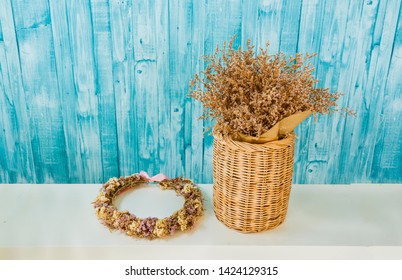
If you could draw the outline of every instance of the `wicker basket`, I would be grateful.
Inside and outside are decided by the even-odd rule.
[[[245,233],[258,232],[274,228],[281,224],[284,220],[287,212],[288,204],[292,181],[295,134],[293,133],[283,139],[262,144],[254,144],[236,141],[216,135],[214,136],[213,169],[214,182],[213,187],[213,204],[216,217],[229,228]]]

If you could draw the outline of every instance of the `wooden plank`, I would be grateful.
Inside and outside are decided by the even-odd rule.
[[[394,183],[402,181],[402,130],[400,124],[402,117],[402,82],[400,72],[402,65],[402,4],[399,10],[398,23],[395,34],[390,64],[386,82],[386,86],[384,90],[385,95],[381,113],[383,116],[382,122],[376,139],[375,148],[373,155],[370,177],[373,181],[380,182],[387,182]]]
[[[18,169],[18,163],[15,159],[17,155],[15,148],[15,144],[16,140],[14,134],[14,126],[11,120],[15,119],[15,109],[9,97],[6,92],[3,80],[8,79],[7,66],[4,43],[0,34],[0,121],[0,182],[15,183],[17,179]]]
[[[298,40],[299,33],[301,12],[302,0],[285,0],[283,2],[282,17],[280,39],[279,51],[282,52],[288,56],[292,55],[294,56],[297,51]]]
[[[157,18],[167,16],[164,14],[155,14],[159,11],[155,9],[155,1],[150,1],[145,3],[140,1],[135,1],[132,8],[134,32],[133,31],[134,41],[134,56],[135,62],[134,67],[135,71],[133,77],[132,91],[135,92],[133,105],[136,123],[136,132],[138,147],[138,161],[139,170],[143,170],[153,174],[159,171],[159,156],[158,152],[159,136],[159,101],[157,81],[158,77],[157,58],[157,35],[155,31]]]
[[[15,1],[10,1],[12,5],[13,11],[13,18],[15,22],[15,27],[18,29],[24,28],[25,29],[31,29],[44,27],[50,23],[50,13],[48,12],[49,8],[47,1],[38,1],[32,6],[32,1],[26,0],[19,0]]]
[[[15,148],[16,138],[15,140],[13,118],[15,121],[15,109],[12,103],[12,97],[9,96],[10,92],[6,92],[4,79],[9,84],[8,78],[7,59],[5,52],[5,47],[3,39],[3,34],[1,26],[1,19],[0,22],[0,121],[0,182],[11,182],[15,183],[17,179],[18,169],[18,162],[16,159],[17,154]]]
[[[306,178],[306,183],[313,184],[319,181],[323,181],[327,180],[327,175],[328,175],[326,167],[329,159],[328,149],[330,138],[326,136],[330,127],[330,122],[327,116],[319,116],[316,121],[309,127],[312,131],[308,140],[308,157],[307,155],[308,164]],[[318,50],[319,48],[318,62],[316,68],[315,75],[320,82],[316,85],[319,87],[328,87],[327,81],[327,71],[333,70],[331,63],[333,63],[331,56],[333,52],[331,46],[332,34],[328,34],[331,23],[334,19],[334,15],[333,10],[335,5],[334,1],[326,1],[322,20],[320,23],[321,27],[321,35],[319,39],[319,43]],[[331,76],[333,73],[329,73]]]
[[[189,81],[192,77],[192,66],[190,62],[192,54],[192,37],[193,5],[192,1],[179,1],[175,0],[169,2],[169,77],[170,105],[167,109],[170,113],[171,117],[170,121],[171,137],[170,143],[172,147],[171,152],[172,161],[168,163],[173,167],[171,171],[172,176],[190,176],[190,171],[192,158],[191,153],[191,135],[192,131],[191,122],[192,117],[191,112],[191,100],[187,99]]]
[[[355,92],[349,100],[349,106],[355,109],[359,113],[356,119],[351,118],[347,119],[345,129],[351,134],[345,134],[342,144],[343,148],[344,158],[340,171],[351,182],[369,181],[371,172],[372,160],[374,157],[375,143],[374,139],[376,139],[383,122],[382,112],[384,104],[384,97],[386,81],[386,77],[388,72],[398,15],[395,11],[399,10],[400,2],[393,1],[385,2],[379,1],[376,13],[367,13],[375,18],[373,28],[371,41],[366,41],[364,49],[366,53],[365,59],[366,63],[355,70],[356,75]],[[361,29],[367,27],[367,22],[362,20],[361,25]],[[354,169],[349,167],[354,165]],[[373,1],[372,4],[378,4]]]
[[[133,6],[132,1],[116,1],[110,1],[110,24],[112,36],[113,74],[114,87],[116,110],[116,117],[119,157],[119,174],[124,175],[131,174],[139,171],[139,155],[138,135],[136,131],[137,122],[134,107],[134,98],[135,94],[134,87],[135,63],[134,63]]]
[[[77,109],[78,95],[76,94],[73,69],[73,60],[70,42],[70,37],[67,14],[67,7],[65,1],[49,0],[52,34],[54,45],[57,75],[57,80],[60,104],[62,104],[61,108],[66,147],[66,152],[68,163],[69,183],[81,183],[86,181],[83,166],[83,161],[81,155],[81,142],[77,132],[80,130],[80,125],[77,117],[78,113]]]
[[[77,137],[80,139],[80,149],[84,178],[86,183],[97,183],[103,181],[101,146],[100,142],[98,98],[95,88],[95,81],[96,77],[94,59],[94,51],[92,29],[92,24],[89,0],[85,1],[67,1],[67,13],[70,43],[73,66],[73,73],[75,90],[77,97],[76,110],[79,126]]]
[[[347,21],[342,50],[341,51],[339,75],[337,89],[346,95],[338,100],[339,106],[347,106],[349,98],[352,98],[356,89],[356,71],[364,66],[365,47],[370,43],[373,24],[373,15],[377,9],[377,5],[364,5],[355,1],[351,1],[347,13]],[[345,129],[345,124],[348,118],[343,118],[338,113],[331,117],[333,125],[330,133],[331,137],[331,143],[328,152],[330,156],[327,165],[327,182],[340,183],[347,183],[349,179],[344,174],[341,170],[345,159],[344,146],[342,145],[343,139],[348,137],[351,132]],[[365,23],[365,28],[362,29],[360,25],[363,20]]]
[[[26,98],[29,114],[32,139],[32,147],[34,158],[36,163],[35,168],[36,178],[38,183],[48,183],[68,181],[68,174],[66,152],[62,118],[58,96],[58,88],[56,80],[56,71],[54,51],[50,23],[50,17],[48,3],[47,1],[37,3],[21,1],[13,1],[14,18],[16,25],[19,52],[24,90]],[[31,7],[40,17],[36,18],[30,17],[25,18],[26,10],[30,10]]]
[[[346,95],[347,105],[355,109],[357,113],[357,118],[346,118],[343,138],[340,147],[342,151],[338,159],[334,158],[334,169],[339,170],[340,178],[339,183],[346,182],[363,182],[367,180],[362,178],[367,178],[358,168],[358,162],[362,154],[361,148],[362,138],[365,134],[367,118],[369,112],[365,104],[360,100],[365,100],[371,93],[370,79],[367,71],[369,67],[375,67],[376,60],[370,61],[372,55],[372,47],[376,25],[381,23],[380,19],[385,6],[380,6],[380,2],[374,1],[361,6],[356,13],[361,15],[358,22],[354,22],[353,15],[348,17],[352,23],[348,23],[348,27],[353,26],[349,31],[346,47],[349,47],[351,51],[345,53],[342,59],[345,66],[345,73],[341,75],[339,87]],[[352,164],[356,168],[350,168],[345,164]],[[349,63],[350,59],[355,63]],[[351,146],[353,141],[355,144]],[[355,19],[358,16],[354,15]]]
[[[13,151],[14,169],[7,170],[9,178],[15,176],[17,182],[36,183],[36,178],[32,148],[31,143],[31,134],[29,124],[29,120],[26,103],[26,97],[23,89],[19,55],[16,35],[15,30],[14,17],[10,1],[2,1],[0,12],[0,20],[2,29],[4,45],[4,53],[5,59],[1,59],[4,91],[10,105],[14,111],[11,116],[12,120],[12,127],[10,132],[15,136],[14,140],[10,140],[8,145],[15,147],[10,149]],[[16,175],[9,175],[14,173]]]
[[[348,13],[349,1],[345,1],[344,5],[339,5],[336,1],[332,1],[327,0],[323,17],[321,29],[321,34],[318,58],[318,64],[316,70],[316,76],[319,81],[317,87],[329,88],[331,92],[336,92],[340,73],[340,65],[347,20],[344,15]],[[336,181],[340,177],[333,168],[329,169],[329,162],[335,158],[336,147],[342,138],[343,130],[338,125],[343,122],[338,114],[331,116],[326,115],[319,116],[317,122],[313,123],[311,127],[314,131],[309,138],[308,149],[308,159],[310,166],[307,170],[306,183],[331,182],[334,177]],[[337,128],[333,129],[334,125]]]
[[[370,125],[371,123],[377,128],[375,134],[369,135],[376,139],[375,143],[371,142],[366,157],[362,159],[362,163],[366,176],[370,178],[375,182],[400,182],[402,175],[402,149],[401,138],[402,130],[399,123],[401,119],[401,86],[400,79],[401,57],[401,38],[402,4],[399,0],[399,13],[397,17],[398,3],[392,2],[388,3],[379,48],[379,52],[383,57],[381,67],[378,71],[376,79],[377,84],[374,84],[375,88],[384,91],[383,103],[378,104],[375,100],[371,103],[375,106],[374,114],[381,114],[382,119],[369,119]]]
[[[93,26],[94,46],[94,54],[96,74],[96,94],[99,100],[99,122],[102,166],[103,174],[103,182],[107,181],[111,177],[119,176],[118,148],[117,143],[116,118],[116,110],[113,86],[113,77],[112,73],[113,63],[112,59],[110,22],[109,7],[109,1],[105,0],[99,1],[91,0],[91,13]]]
[[[188,163],[190,163],[190,172],[189,177],[196,182],[203,182],[203,170],[204,160],[203,145],[204,137],[203,130],[204,124],[203,120],[197,120],[202,114],[202,103],[191,99],[190,104],[186,101],[186,120],[191,126],[191,132],[188,136],[189,129],[186,129],[185,139],[186,149],[186,168]],[[192,75],[199,73],[204,69],[204,61],[202,57],[204,54],[205,28],[204,28],[206,21],[206,5],[205,1],[195,1],[193,4],[191,28],[192,32],[191,53],[190,62]],[[188,146],[189,141],[191,141],[191,147]]]
[[[155,16],[153,24],[155,29],[154,33],[157,34],[154,43],[156,58],[155,62],[156,66],[156,76],[154,77],[156,86],[157,106],[158,134],[157,145],[156,149],[157,159],[153,174],[161,172],[165,174],[169,177],[183,176],[184,170],[183,164],[184,156],[182,125],[183,120],[181,118],[183,110],[180,106],[180,97],[176,91],[170,87],[176,77],[170,75],[171,66],[174,62],[170,60],[171,52],[175,50],[175,46],[171,46],[170,33],[173,24],[170,20],[169,12],[171,12],[170,1],[156,1],[154,12]],[[178,112],[175,112],[177,108]]]
[[[298,52],[305,53],[312,53],[319,52],[321,43],[322,32],[321,25],[325,11],[325,1],[316,0],[314,1],[303,1],[301,12],[299,33],[298,42]],[[311,163],[308,161],[309,153],[309,138],[314,133],[313,128],[315,124],[312,117],[310,117],[297,127],[295,131],[298,136],[295,147],[295,158],[293,182],[296,183],[305,183],[309,181],[308,177],[312,178],[315,174],[312,174],[316,168],[317,163]],[[318,58],[316,57],[310,61],[316,68],[318,64]]]
[[[111,35],[113,66],[112,70],[113,74],[114,89],[116,112],[116,128],[117,134],[119,174],[126,175],[138,172],[139,168],[138,149],[138,145],[136,129],[136,116],[133,108],[134,104],[134,68],[133,27],[134,29],[132,14],[132,1],[123,1],[113,0],[109,2]]]
[[[281,31],[284,9],[284,1],[260,1],[258,5],[258,24],[256,32],[257,32],[257,40],[255,44],[257,48],[264,48],[267,41],[271,42],[270,43],[269,50],[270,53],[275,53],[279,52],[281,39]]]
[[[1,19],[0,22],[0,41],[4,41],[3,37],[3,33],[1,25]],[[2,42],[3,44],[5,43],[3,42]],[[4,49],[4,46],[3,47]]]
[[[258,48],[264,48],[268,41],[270,44],[270,52],[275,53],[280,51],[285,53],[287,55],[292,55],[296,52],[299,30],[301,11],[301,0],[295,1],[253,1],[247,0],[243,2],[242,9],[242,15],[241,30],[242,34],[241,38],[242,42],[242,47],[246,48],[246,42],[249,38],[253,44]]]
[[[256,32],[259,25],[260,18],[259,13],[259,7],[254,0],[244,0],[242,6],[241,32],[241,45],[244,50],[246,47],[246,43],[248,39],[254,44],[258,44],[258,32]]]

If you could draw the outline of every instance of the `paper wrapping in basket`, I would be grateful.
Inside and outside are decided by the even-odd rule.
[[[313,113],[310,111],[305,111],[303,112],[299,112],[285,118],[280,121],[268,131],[264,133],[259,137],[255,137],[249,136],[243,134],[239,134],[237,140],[244,142],[254,143],[259,144],[267,143],[268,142],[277,140],[286,135],[290,133],[303,121]]]

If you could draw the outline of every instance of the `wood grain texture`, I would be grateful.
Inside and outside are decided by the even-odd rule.
[[[113,62],[112,51],[109,2],[106,0],[91,0],[91,12],[94,46],[94,59],[96,75],[95,89],[95,93],[98,98],[99,118],[99,131],[102,165],[102,180],[104,181],[113,176],[119,172],[117,136],[116,125],[116,109],[113,86]]]
[[[5,152],[0,157],[7,157],[7,167],[3,169],[3,165],[1,166],[3,175],[5,182],[9,182],[13,183],[20,182],[37,182],[34,167],[34,161],[31,143],[31,133],[29,127],[29,119],[27,111],[25,95],[22,80],[20,64],[20,59],[13,13],[11,2],[6,0],[1,0],[0,19],[2,30],[2,39],[3,37],[1,63],[3,86],[2,99],[8,101],[7,105],[4,100],[1,109],[3,118],[1,120],[3,128],[2,139],[5,139],[7,149],[1,149]],[[10,130],[6,131],[7,125]],[[8,119],[4,116],[7,115]]]
[[[134,56],[132,3],[128,2],[115,0],[109,2],[111,35],[111,45],[113,64],[112,72],[113,78],[113,85],[115,104],[116,125],[118,156],[118,174],[129,174],[138,171],[138,149],[136,129],[136,124],[134,108],[134,97],[135,93],[133,76],[135,71]]]
[[[339,1],[331,0],[257,0],[168,0],[87,0],[83,1],[65,0],[0,0],[0,183],[100,183],[113,176],[123,176],[144,170],[152,174],[162,172],[171,177],[182,175],[201,183],[212,183],[212,137],[202,131],[213,123],[196,120],[202,114],[202,105],[187,97],[190,78],[205,67],[202,56],[213,52],[216,47],[236,34],[235,47],[245,45],[248,38],[259,48],[269,39],[271,53],[279,51],[291,56],[298,52],[318,53],[312,60],[319,85],[346,94],[339,101],[341,106],[350,106],[358,112],[355,118],[338,115],[310,117],[297,128],[294,183],[402,183],[402,89],[402,0]]]

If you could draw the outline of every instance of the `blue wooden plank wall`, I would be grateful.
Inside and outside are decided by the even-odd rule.
[[[212,52],[217,45],[237,34],[235,46],[243,46],[249,37],[256,46],[263,46],[268,39],[271,43],[271,52],[281,51],[289,55],[299,52],[319,53],[313,61],[321,86],[346,93],[339,103],[356,109],[358,117],[320,116],[316,123],[310,118],[297,129],[298,139],[296,149],[294,183],[317,183],[402,182],[402,0],[260,0],[153,0],[149,1],[123,0],[0,0],[0,183],[100,183],[113,176],[127,175],[142,170],[154,174],[160,171],[170,176],[185,175],[200,183],[210,183],[212,179],[212,137],[203,134],[203,126],[211,125],[197,120],[202,110],[201,105],[187,97],[189,79],[205,67],[201,56]]]

